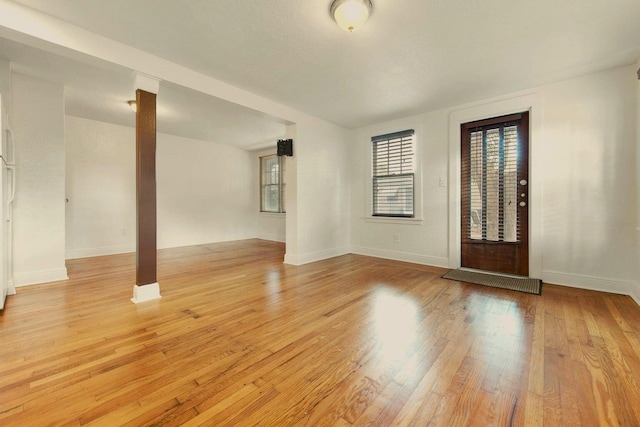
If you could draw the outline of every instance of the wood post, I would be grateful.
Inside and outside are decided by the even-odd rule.
[[[159,87],[159,80],[147,75],[137,74],[135,83],[136,95],[136,224],[136,283],[133,287],[133,295],[132,302],[138,303],[161,298],[159,285],[157,281],[157,226],[156,203],[156,97]]]
[[[156,283],[157,257],[156,185],[156,94],[139,89],[136,92],[136,182],[137,186],[136,199],[137,230],[136,235],[137,242],[136,277],[136,282],[138,286]]]

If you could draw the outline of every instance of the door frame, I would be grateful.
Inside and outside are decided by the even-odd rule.
[[[449,210],[448,214],[449,232],[449,267],[455,269],[461,267],[461,204],[460,200],[461,168],[461,152],[460,145],[462,124],[488,118],[529,111],[529,253],[529,277],[542,279],[542,247],[543,243],[542,226],[542,168],[535,168],[541,158],[537,142],[542,139],[541,105],[540,96],[535,93],[529,93],[507,98],[497,99],[487,103],[472,105],[451,112],[449,118]]]

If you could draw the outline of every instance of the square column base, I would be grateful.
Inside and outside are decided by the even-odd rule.
[[[161,298],[159,284],[157,283],[151,283],[153,284],[141,285],[133,285],[133,298],[131,298],[131,301],[136,304],[144,302]]]

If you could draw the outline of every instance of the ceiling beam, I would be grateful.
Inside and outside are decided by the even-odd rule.
[[[0,36],[21,43],[83,62],[94,63],[104,61],[121,66],[136,72],[156,76],[160,79],[228,101],[262,113],[275,121],[286,124],[302,121],[325,121],[216,79],[136,48],[120,43],[59,19],[27,7],[7,0],[0,0]]]

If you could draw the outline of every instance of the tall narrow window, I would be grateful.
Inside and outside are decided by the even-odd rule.
[[[261,182],[261,212],[285,213],[285,184],[284,180],[285,164],[284,157],[273,155],[260,157],[261,172],[260,170]]]
[[[415,131],[411,129],[405,131],[372,137],[372,165],[373,177],[372,181],[373,201],[372,215],[387,217],[414,217],[414,137]]]

